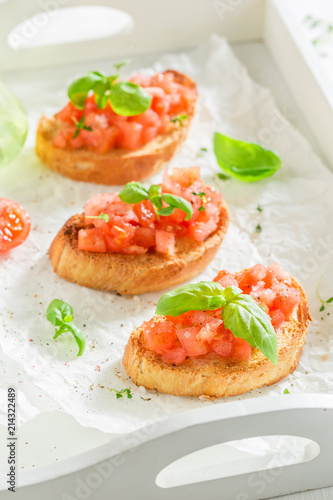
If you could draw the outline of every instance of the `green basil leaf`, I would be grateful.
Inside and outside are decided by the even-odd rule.
[[[98,72],[88,72],[86,75],[73,82],[68,89],[68,96],[71,101],[74,105],[80,109],[84,109],[85,102],[88,95],[89,91],[93,91],[97,88],[103,88],[108,83],[105,76]]]
[[[168,207],[162,208],[158,210],[157,211],[158,215],[165,216],[171,215],[174,212],[175,208],[170,206]]]
[[[223,288],[219,283],[213,282],[206,282],[202,281],[196,284],[189,284],[172,291],[165,294],[159,299],[156,310],[156,314],[161,315],[177,316],[183,313],[194,310],[213,310],[221,308],[226,304],[226,299],[222,296]]]
[[[103,109],[106,107],[108,99],[109,99],[109,95],[105,94],[101,94],[99,95],[95,95],[96,104],[99,109]]]
[[[150,196],[150,200],[156,209],[162,209],[163,203],[162,196],[160,195]]]
[[[222,170],[231,176],[243,181],[251,182],[263,179],[272,175],[281,167],[281,159],[273,152],[258,144],[246,142],[234,139],[216,132],[213,139],[214,151],[218,163]]]
[[[151,185],[148,191],[150,197],[157,196],[157,195],[161,195],[161,192],[162,190],[160,185]]]
[[[228,303],[222,308],[222,318],[225,328],[229,329],[235,337],[240,337],[249,343],[252,347],[257,348],[274,364],[277,365],[277,339],[275,331],[271,323],[270,318],[259,305],[250,295],[236,293],[233,289],[240,290],[236,287],[227,287],[224,291],[224,296]]]
[[[178,208],[184,211],[187,215],[185,219],[186,221],[190,219],[192,215],[193,211],[192,210],[192,205],[186,200],[178,196],[170,194],[163,194],[162,196],[163,200],[171,206],[171,207]]]
[[[73,317],[73,308],[68,304],[58,299],[54,299],[49,305],[47,309],[47,320],[51,322],[52,325],[57,326],[61,326],[64,321],[66,317],[70,316]]]
[[[125,186],[119,193],[119,197],[123,202],[131,204],[139,203],[139,202],[144,200],[149,199],[149,194],[147,190],[144,185],[138,182],[128,182]]]
[[[112,84],[116,81],[119,76],[117,73],[116,75],[112,75],[107,78],[110,86],[110,88]]]
[[[55,339],[64,333],[70,333],[73,335],[76,342],[79,348],[79,350],[77,354],[77,356],[81,356],[83,353],[86,345],[86,341],[85,336],[81,330],[74,325],[73,324],[69,324],[65,323],[67,324],[62,325],[56,332],[53,338]]]
[[[162,209],[163,204],[162,199],[161,192],[162,190],[160,185],[151,185],[148,191],[150,199],[150,200],[157,209]]]
[[[125,116],[133,116],[140,115],[150,107],[152,99],[152,96],[143,88],[131,82],[119,82],[112,85],[110,91],[110,100],[111,106],[115,113]]]
[[[333,297],[329,298],[326,302],[328,304],[333,302]]]
[[[124,66],[130,63],[131,61],[131,59],[126,59],[118,63],[113,64],[113,65],[117,71],[118,73],[120,69]]]

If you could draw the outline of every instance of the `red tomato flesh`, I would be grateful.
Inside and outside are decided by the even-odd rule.
[[[202,356],[210,352],[235,362],[247,362],[251,360],[253,348],[244,339],[234,336],[232,332],[224,327],[221,317],[221,309],[214,311],[190,311],[176,317],[167,316],[162,322],[149,321],[145,323],[145,334],[144,339],[146,346],[161,355],[164,362],[171,364],[180,364],[188,357]],[[231,286],[243,287],[246,294],[250,294],[265,310],[270,317],[273,327],[277,330],[284,322],[290,318],[300,301],[300,292],[293,287],[289,277],[277,263],[267,267],[260,265],[254,266],[250,269],[234,274],[222,270],[214,280],[224,287]],[[173,336],[173,340],[165,350],[165,330],[163,325],[167,325],[168,330],[176,332],[177,339]],[[153,339],[150,333],[153,330]]]
[[[177,239],[181,238],[186,236],[200,242],[214,232],[217,226],[219,219],[221,195],[213,191],[200,180],[199,166],[186,169],[175,169],[171,174],[165,173],[161,186],[162,193],[179,194],[192,204],[192,217],[187,221],[185,212],[176,208],[173,213],[168,216],[157,216],[155,209],[150,200],[146,200],[135,204],[129,204],[122,202],[117,193],[96,194],[84,204],[85,221],[87,229],[79,233],[79,248],[83,250],[100,252],[104,251],[131,254],[139,254],[146,253],[149,249],[168,256],[174,255],[177,250]],[[210,195],[204,202],[198,194],[192,193],[212,192],[214,200]],[[109,217],[108,222],[98,217],[102,213]],[[199,212],[200,206],[204,206],[205,210]],[[93,227],[101,231],[90,231]]]
[[[17,203],[8,199],[0,198],[0,252],[5,252],[20,245],[26,240],[30,231],[30,218],[24,209]]]

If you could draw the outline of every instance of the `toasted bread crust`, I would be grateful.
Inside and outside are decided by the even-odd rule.
[[[156,389],[161,392],[177,396],[201,396],[213,398],[236,396],[260,387],[277,383],[296,369],[306,339],[308,322],[311,320],[306,297],[302,288],[296,280],[292,277],[292,285],[301,292],[301,301],[298,307],[297,316],[284,324],[278,333],[278,365],[274,366],[258,349],[253,349],[252,358],[249,362],[236,362],[211,353],[195,358],[188,358],[181,364],[177,366],[163,362],[160,355],[146,348],[143,338],[143,330],[141,326],[133,332],[125,349],[123,363],[127,373],[137,385],[143,386],[147,389],[152,390]],[[161,317],[154,316],[154,320],[159,322]]]
[[[97,253],[78,250],[78,230],[86,226],[83,215],[76,215],[70,218],[58,233],[51,245],[49,254],[54,271],[64,279],[75,282],[80,285],[106,291],[116,291],[121,294],[137,294],[155,291],[174,286],[199,274],[213,259],[222,241],[228,226],[229,218],[226,206],[222,200],[220,207],[220,217],[217,229],[204,242],[200,243],[186,237],[176,239],[176,253],[172,256],[168,256],[154,252],[150,252],[140,255],[131,255],[116,253]]]
[[[135,152],[123,149],[115,149],[103,154],[99,154],[88,149],[73,150],[69,148],[62,149],[55,146],[52,141],[54,135],[61,126],[61,122],[55,118],[49,119],[43,116],[40,120],[37,131],[36,148],[36,154],[43,163],[55,171],[72,179],[82,181],[108,185],[121,185],[131,181],[139,181],[154,174],[161,169],[163,165],[173,157],[178,146],[186,139],[189,127],[195,111],[195,104],[187,110],[187,119],[182,125],[178,122],[171,123],[167,132],[158,136]],[[189,77],[175,71],[166,71],[173,73],[176,81],[196,90],[196,85]]]

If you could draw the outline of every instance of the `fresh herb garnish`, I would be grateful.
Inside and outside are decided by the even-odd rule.
[[[68,90],[68,95],[72,103],[79,109],[83,109],[89,93],[94,92],[96,99],[96,104],[100,109],[104,109],[109,101],[112,108],[116,114],[124,116],[133,116],[141,114],[149,108],[153,97],[143,88],[131,82],[125,81],[115,82],[119,76],[119,69],[128,61],[124,61],[113,66],[117,69],[117,74],[106,76],[102,73],[93,71],[88,73],[72,83]]]
[[[161,187],[158,185],[151,185],[148,191],[144,185],[138,182],[131,182],[126,184],[122,191],[118,194],[121,200],[126,203],[135,204],[145,200],[150,200],[154,207],[157,214],[163,216],[171,215],[174,212],[175,208],[178,208],[186,213],[186,221],[190,219],[193,213],[191,204],[186,200],[176,195],[165,193],[161,194]],[[169,205],[169,206],[163,208],[163,201]]]
[[[244,294],[238,287],[232,286],[224,288],[218,283],[214,282],[202,282],[195,284],[190,284],[172,291],[164,295],[159,299],[156,310],[156,314],[163,315],[176,316],[194,310],[200,311],[222,309],[221,315],[225,328],[230,330],[235,337],[240,337],[249,343],[252,347],[257,348],[274,364],[277,365],[277,338],[269,316],[265,313],[263,309],[250,295]]]
[[[221,168],[225,173],[242,181],[251,182],[263,179],[272,175],[281,167],[281,159],[273,152],[258,144],[246,142],[234,139],[222,134],[215,132],[213,139],[214,151],[217,162]]]
[[[101,213],[100,215],[96,216],[85,216],[85,218],[97,219],[101,219],[105,221],[107,224],[109,221],[109,215],[107,214]]]
[[[222,173],[218,173],[217,176],[220,180],[229,180],[230,178],[230,177]]]
[[[131,59],[126,59],[122,61],[114,64],[113,65],[115,68],[117,72],[118,74],[120,70],[123,66],[124,66],[130,63],[131,61]]]
[[[85,118],[84,116],[79,120],[81,121],[78,121],[73,117],[74,124],[76,128],[75,132],[73,136],[73,139],[77,137],[79,134],[81,130],[93,131],[92,130],[92,128],[88,126],[84,125]]]
[[[192,192],[192,194],[198,196],[199,196],[202,200],[205,195],[206,197],[206,193],[205,192],[201,192],[197,193],[196,192]]]
[[[325,310],[325,306],[328,305],[333,305],[333,296],[331,297],[327,300],[322,299],[319,292],[320,283],[321,283],[323,277],[321,276],[318,283],[317,288],[317,294],[318,298],[322,305],[321,306],[319,310],[321,312]]]
[[[180,115],[175,117],[171,119],[171,122],[179,122],[181,127],[183,126],[183,121],[187,119],[188,115],[186,114],[182,114],[184,115]]]
[[[67,303],[57,299],[54,299],[49,305],[47,309],[47,319],[50,323],[56,327],[56,330],[53,339],[55,339],[62,334],[67,332],[72,334],[74,337],[79,349],[77,356],[81,356],[84,351],[86,343],[86,340],[83,332],[72,323],[73,317],[73,308]]]
[[[289,390],[286,388],[284,390],[284,394],[290,394]]]
[[[118,399],[124,397],[122,396],[127,396],[127,398],[131,399],[133,397],[131,393],[130,389],[126,388],[127,389],[122,389],[119,391],[118,391],[115,389],[110,389],[110,392],[113,391],[116,393],[116,398]]]
[[[258,234],[262,232],[262,228],[260,224],[258,224],[255,229],[255,233],[259,233]]]
[[[206,197],[206,193],[205,192],[201,192],[197,193],[196,192],[192,192],[192,194],[198,196],[202,199],[202,203],[203,203],[201,207],[197,210],[202,211],[206,210],[205,209],[204,205],[207,201]]]
[[[264,208],[263,210],[263,207],[260,205],[257,206],[257,211],[259,212],[263,212]]]
[[[205,147],[203,147],[199,149],[201,150],[199,151],[203,152],[207,152],[209,150]]]

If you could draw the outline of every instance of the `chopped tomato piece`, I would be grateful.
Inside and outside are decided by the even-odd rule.
[[[284,314],[283,311],[279,310],[272,310],[270,314],[272,324],[275,329],[279,328],[280,326],[285,320],[286,319]]]
[[[240,338],[235,338],[233,342],[233,348],[231,356],[234,359],[238,361],[250,361],[251,359],[252,350],[252,346],[245,341],[244,339]]]
[[[106,253],[106,246],[101,229],[97,228],[92,228],[90,229],[80,229],[78,232],[78,249],[81,250],[95,252]]]
[[[144,339],[146,346],[150,349],[167,349],[172,347],[176,339],[176,330],[174,325],[170,322],[165,321],[163,322],[157,322],[152,321],[148,322],[143,322],[143,331]]]
[[[137,245],[142,246],[147,248],[152,247],[155,245],[155,231],[154,229],[137,226],[136,228],[135,226],[135,231],[134,240]]]
[[[198,340],[197,336],[200,331],[200,327],[188,327],[186,328],[177,330],[177,336],[185,351],[188,356],[197,356],[205,354],[209,352],[210,348],[208,344],[199,340]]]
[[[134,205],[134,210],[139,220],[139,222],[140,226],[154,229],[155,227],[154,223],[155,223],[157,219],[155,210],[150,200],[145,200],[140,203]]]
[[[178,365],[185,361],[187,357],[187,355],[185,349],[180,345],[182,344],[178,344],[173,347],[169,349],[164,350],[160,353],[162,356],[162,360],[166,363],[171,364]]]
[[[164,253],[171,255],[175,254],[175,235],[172,233],[166,231],[158,230],[157,230],[155,234],[156,242],[156,248],[157,252]]]
[[[231,274],[224,270],[219,272],[216,278],[214,278],[214,281],[220,283],[222,287],[227,288],[225,287],[232,286],[238,286],[238,283],[235,277]]]
[[[0,198],[0,252],[5,252],[23,243],[26,239],[30,231],[30,220],[29,216],[23,208],[17,203],[8,199]]]

